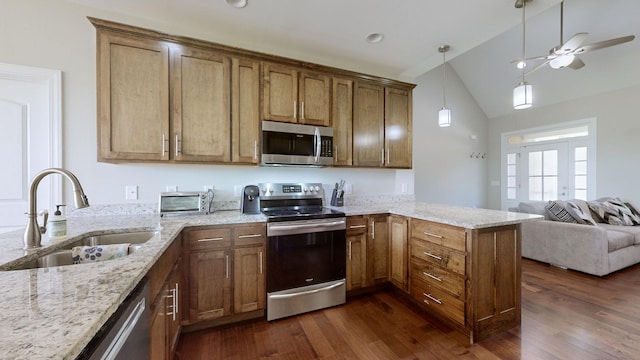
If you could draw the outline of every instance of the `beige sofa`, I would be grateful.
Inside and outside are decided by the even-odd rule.
[[[545,210],[546,202],[525,202],[519,204],[518,208],[509,210],[546,215],[545,220],[525,222],[521,225],[522,237],[522,257],[547,263],[564,268],[575,270],[598,276],[603,276],[640,262],[640,226],[628,226],[597,223],[595,226],[575,223],[570,223],[550,220]]]

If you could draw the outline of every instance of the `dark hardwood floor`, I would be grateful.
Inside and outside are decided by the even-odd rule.
[[[522,325],[508,332],[469,346],[464,336],[426,315],[391,290],[350,299],[345,305],[288,318],[269,323],[263,320],[221,329],[207,330],[183,335],[178,346],[177,358],[183,360],[214,359],[499,359],[640,359],[640,264],[601,278],[562,269],[524,259],[522,279]]]

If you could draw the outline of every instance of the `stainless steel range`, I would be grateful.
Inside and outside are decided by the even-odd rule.
[[[260,209],[267,217],[267,321],[346,303],[346,221],[344,213],[323,207],[324,193],[321,183],[260,183]]]

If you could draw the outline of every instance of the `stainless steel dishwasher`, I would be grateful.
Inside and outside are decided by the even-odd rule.
[[[148,281],[146,277],[131,293],[114,314],[101,329],[77,358],[78,359],[100,360],[125,359],[148,360],[150,356],[150,329],[149,288]]]

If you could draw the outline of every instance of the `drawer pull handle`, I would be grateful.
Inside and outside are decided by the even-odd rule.
[[[224,238],[222,237],[219,237],[215,238],[209,238],[199,239],[196,241],[201,242],[206,242],[217,241],[224,240]]]
[[[436,281],[442,282],[442,279],[426,272],[423,272],[424,275],[433,279],[438,280]]]
[[[241,239],[246,238],[254,238],[263,236],[260,234],[252,234],[250,235],[241,235],[237,236]]]
[[[441,235],[430,233],[428,232],[424,232],[425,235],[436,238],[441,239],[443,239],[443,236]]]
[[[442,301],[435,298],[430,295],[432,294],[429,294],[423,293],[424,296],[433,301],[439,304],[442,304]],[[424,301],[427,303],[429,303],[426,300]]]
[[[365,228],[367,226],[365,225],[352,225],[348,227],[351,229]]]
[[[437,256],[427,252],[424,252],[422,253],[430,257],[434,258],[438,260],[442,260],[442,257]]]

